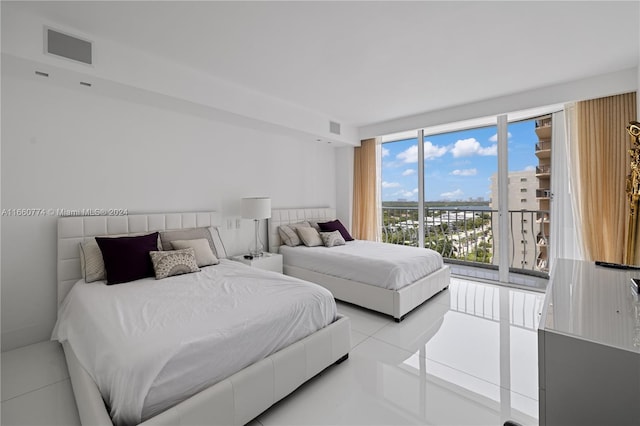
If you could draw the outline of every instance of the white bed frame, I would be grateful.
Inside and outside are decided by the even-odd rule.
[[[347,359],[350,348],[350,320],[341,316],[337,321],[305,338],[240,371],[141,424],[146,425],[244,425],[305,382],[333,364]],[[58,219],[58,273],[58,304],[62,301],[75,283],[81,278],[78,243],[94,236],[158,231],[199,227],[217,226],[220,222],[219,214],[212,212],[194,213],[147,214],[123,216],[62,217]],[[66,342],[63,346],[80,418],[83,425],[113,425],[98,388],[88,373],[81,365],[71,347]]]
[[[449,286],[450,278],[450,268],[446,265],[429,275],[398,290],[392,290],[320,273],[288,264],[286,256],[283,256],[283,269],[286,274],[319,284],[330,290],[336,299],[347,302],[392,316],[399,323],[408,313],[429,299]],[[269,223],[269,251],[278,253],[281,243],[281,239],[278,232],[278,226],[305,221],[315,221],[319,222],[333,220],[337,217],[334,208],[311,208],[309,209],[273,209]]]

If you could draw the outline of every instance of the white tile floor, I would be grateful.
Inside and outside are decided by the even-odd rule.
[[[445,425],[501,425],[510,418],[528,426],[537,424],[537,325],[544,294],[454,278],[449,289],[423,305],[398,324],[388,317],[350,305],[339,303],[339,310],[352,319],[352,348],[348,361],[332,367],[251,422],[254,426],[289,425],[353,425],[384,424],[393,425],[416,424]],[[44,342],[2,353],[2,381],[1,425],[79,425],[79,420],[61,348],[55,342]]]

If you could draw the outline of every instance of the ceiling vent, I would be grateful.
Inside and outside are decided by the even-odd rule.
[[[45,27],[45,52],[49,54],[54,55],[82,63],[90,65],[92,64],[92,42],[85,40]]]
[[[334,134],[339,135],[341,134],[341,127],[340,123],[334,122],[335,121],[330,121],[330,129],[329,127],[330,132]]]

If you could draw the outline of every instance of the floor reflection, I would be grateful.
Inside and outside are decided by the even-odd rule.
[[[538,424],[537,353],[537,325],[544,294],[453,278],[449,289],[414,311],[398,324],[386,317],[347,304],[339,304],[339,310],[351,318],[354,332],[368,337],[356,339],[349,361],[331,369],[259,417],[263,425],[290,424],[396,424],[471,425],[499,425],[510,418],[526,425]]]

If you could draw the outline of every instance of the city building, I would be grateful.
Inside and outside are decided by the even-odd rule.
[[[515,172],[509,172],[508,181],[508,200],[510,239],[509,238],[510,262],[511,267],[531,270],[536,261],[536,243],[537,227],[535,221],[537,220],[536,213],[539,208],[539,204],[537,199],[538,183],[535,169]],[[497,173],[491,177],[491,199],[490,206],[492,210],[498,210],[499,203]],[[493,240],[493,265],[498,263],[500,247],[497,242],[500,241],[500,233],[498,227],[494,224],[492,228]]]

